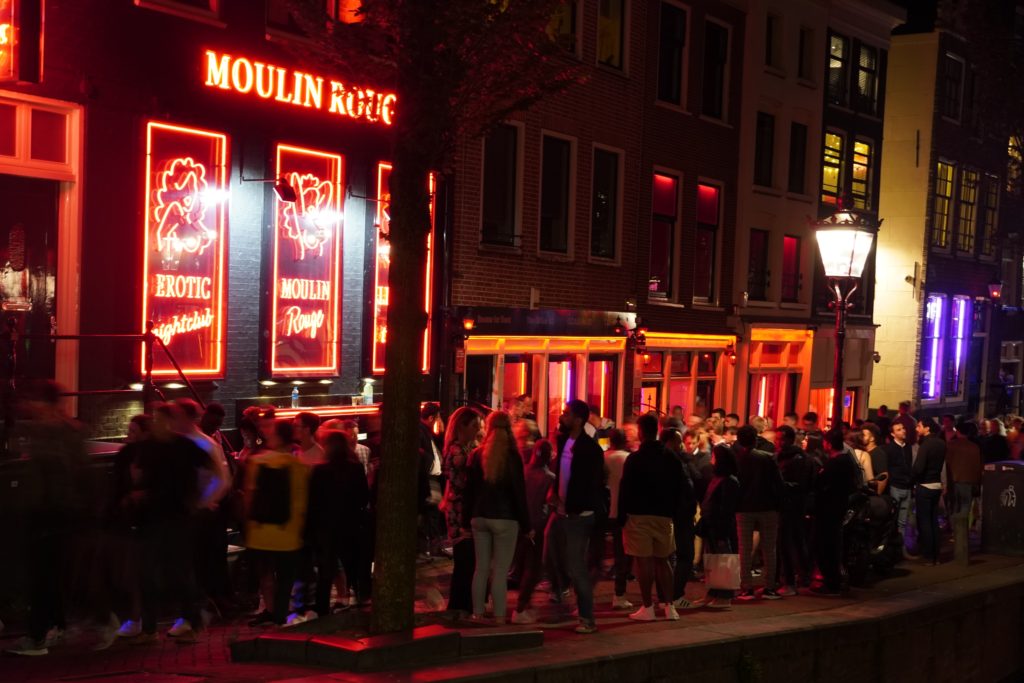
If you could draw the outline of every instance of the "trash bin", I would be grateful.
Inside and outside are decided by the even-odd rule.
[[[982,496],[982,548],[984,552],[1008,555],[1024,555],[1024,461],[1003,461],[984,465]]]

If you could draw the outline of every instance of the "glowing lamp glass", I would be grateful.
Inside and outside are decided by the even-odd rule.
[[[861,277],[874,240],[874,233],[869,230],[850,227],[841,228],[824,228],[817,230],[816,236],[820,253],[826,276],[830,278],[857,278]]]

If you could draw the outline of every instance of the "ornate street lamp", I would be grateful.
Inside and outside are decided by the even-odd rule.
[[[836,212],[813,223],[815,233],[824,270],[833,299],[828,303],[835,313],[835,344],[833,384],[832,429],[839,428],[842,423],[843,403],[845,395],[843,373],[844,352],[847,312],[853,306],[850,302],[852,296],[859,286],[861,277],[881,222],[872,216],[849,210],[840,206]]]
[[[1001,297],[1003,288],[1003,282],[997,278],[991,281],[988,285],[988,294],[993,303],[998,305],[1001,301]]]

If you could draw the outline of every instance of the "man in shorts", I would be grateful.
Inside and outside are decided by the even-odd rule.
[[[660,593],[667,596],[672,594],[672,572],[668,558],[674,552],[673,517],[676,511],[683,472],[680,464],[657,439],[659,426],[656,416],[645,415],[638,418],[637,423],[641,444],[637,451],[627,458],[623,470],[618,502],[618,518],[623,527],[623,540],[625,552],[636,559],[638,579],[643,605],[629,617],[639,621],[654,621],[656,617],[652,596],[652,587],[656,579]],[[671,602],[665,604],[664,618],[675,621],[680,617]]]

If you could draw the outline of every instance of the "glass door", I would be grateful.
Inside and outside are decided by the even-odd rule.
[[[558,420],[567,402],[578,397],[575,386],[576,376],[575,358],[571,356],[550,356],[548,363],[548,419],[547,428],[550,435],[558,428]]]

